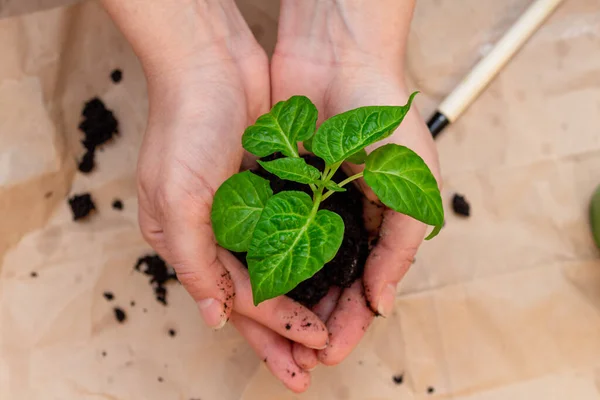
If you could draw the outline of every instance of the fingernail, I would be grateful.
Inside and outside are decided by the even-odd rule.
[[[304,370],[310,372],[316,369],[318,365],[315,365],[314,367],[307,369]]]
[[[325,344],[321,347],[306,345],[308,347],[315,350],[322,350],[327,348],[329,344],[329,339],[328,339]]]
[[[396,285],[388,284],[382,291],[379,298],[377,310],[379,315],[386,317],[390,315],[393,309],[395,303],[396,295]]]
[[[322,350],[327,348],[328,346],[328,344],[325,344],[325,345],[321,347],[315,346],[306,345],[308,346],[306,347],[316,350]]]
[[[219,301],[213,298],[208,298],[197,302],[198,307],[200,311],[202,317],[206,324],[210,327],[217,330],[222,328],[225,324],[227,322],[227,318],[225,314],[223,304]]]

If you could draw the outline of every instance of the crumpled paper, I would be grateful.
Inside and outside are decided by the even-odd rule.
[[[589,197],[600,180],[600,0],[570,0],[565,2],[464,115],[437,140],[443,168],[447,221],[441,236],[421,247],[415,264],[400,286],[394,316],[376,321],[356,351],[339,367],[319,367],[313,374],[313,385],[305,395],[292,395],[275,380],[231,326],[217,333],[203,327],[194,304],[181,286],[170,286],[168,308],[155,301],[146,276],[132,270],[137,258],[151,251],[140,236],[137,225],[134,169],[147,115],[146,89],[141,68],[129,46],[97,3],[89,2],[36,13],[29,12],[68,1],[2,1],[0,27],[0,299],[0,398],[13,400],[56,399],[228,399],[259,400],[313,399],[367,400],[449,398],[461,400],[548,399],[600,399],[600,261],[588,230],[587,211]],[[531,2],[530,1],[465,0],[459,3],[421,0],[417,5],[408,51],[407,68],[412,87],[423,92],[416,102],[425,117]],[[97,170],[88,176],[76,172],[76,161],[83,153],[77,128],[83,103],[94,96],[100,96],[119,119],[122,135],[97,154]],[[276,0],[238,2],[255,34],[270,51],[274,46],[278,5]],[[65,197],[84,191],[91,192],[99,211],[84,223],[72,223]],[[454,216],[448,204],[454,192],[465,194],[473,208],[469,220]],[[126,323],[118,325],[112,313],[116,305],[127,311]],[[115,67],[123,70],[123,81],[115,85],[108,76]],[[122,199],[126,208],[120,212],[110,208],[114,198]],[[104,290],[115,293],[112,303],[102,298]],[[396,386],[391,376],[403,374],[404,382]]]

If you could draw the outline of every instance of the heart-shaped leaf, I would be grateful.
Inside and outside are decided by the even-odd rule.
[[[256,225],[267,201],[273,194],[268,181],[247,171],[232,176],[223,183],[215,193],[211,213],[211,218],[214,234],[219,245],[227,249],[238,252],[243,252],[247,251]]]
[[[303,145],[306,150],[312,153],[313,152],[312,148],[312,144],[314,137],[314,135],[309,138],[303,141]]]
[[[365,149],[364,148],[347,158],[346,161],[357,165],[364,164],[368,155]]]
[[[384,204],[396,211],[438,228],[426,239],[430,239],[436,235],[443,224],[444,218],[444,211],[440,192],[435,178],[429,168],[420,156],[408,148],[394,144],[388,144],[373,151],[367,158],[364,171],[364,180]]]
[[[339,114],[325,121],[316,132],[312,143],[313,153],[326,161],[327,165],[331,165],[341,162],[368,146],[391,135],[402,121],[409,110],[416,92],[409,97],[406,106],[372,106],[362,107]]]
[[[315,131],[318,114],[317,110],[313,103],[305,96],[294,96],[286,101],[279,102],[272,108],[270,112],[259,117],[254,125],[247,128],[242,137],[242,144],[245,149],[256,156],[263,157],[279,152],[289,157],[298,157],[298,149],[297,142],[310,138]]]
[[[330,211],[314,209],[310,196],[302,192],[289,191],[278,193],[269,199],[254,231],[247,256],[248,266],[255,306],[265,300],[287,293],[303,281],[311,277],[335,256],[342,242],[344,229],[344,223],[340,216]]]
[[[320,173],[318,169],[306,163],[306,161],[302,158],[280,158],[275,160],[266,162],[258,161],[259,164],[267,171],[277,176],[282,179],[288,180],[300,183],[308,184],[316,182],[320,177]]]
[[[336,183],[332,181],[327,181],[325,184],[325,188],[326,188],[335,192],[345,192],[346,190],[346,188],[340,186]]]

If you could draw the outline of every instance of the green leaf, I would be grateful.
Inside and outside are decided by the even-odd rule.
[[[320,173],[318,169],[306,163],[306,161],[302,158],[282,158],[267,162],[259,161],[257,162],[267,171],[277,176],[282,179],[288,180],[300,183],[308,184],[313,183],[320,179]]]
[[[405,147],[393,144],[388,144],[377,149],[368,156],[364,171],[364,180],[384,204],[398,212],[408,215],[424,223],[441,228],[444,221],[444,211],[440,192],[435,178],[421,157],[411,150]],[[440,230],[436,229],[433,233],[434,237]]]
[[[247,128],[242,137],[242,144],[245,149],[256,156],[263,157],[270,155],[276,152],[280,152],[289,157],[298,157],[298,151],[297,142],[310,138],[315,131],[318,114],[316,107],[306,96],[294,96],[286,101],[279,102],[272,108],[270,112],[259,117],[254,125]]]
[[[342,187],[341,187],[336,183],[332,181],[327,181],[325,184],[325,188],[326,188],[335,192],[345,192],[346,190],[346,188]]]
[[[311,137],[303,141],[303,145],[306,150],[312,153],[313,152],[312,148],[312,144],[313,142],[314,136],[311,136]]]
[[[438,235],[443,227],[443,223],[442,225],[439,225],[435,226],[431,233],[424,239],[426,240],[430,240],[434,238],[434,237]]]
[[[600,185],[596,191],[592,198],[590,206],[590,219],[592,232],[596,245],[600,250]]]
[[[409,110],[415,95],[419,92],[415,92],[409,98],[406,106],[370,106],[358,108],[335,116],[323,122],[315,134],[312,145],[314,154],[326,161],[327,165],[332,165],[343,161],[360,150],[391,135],[400,124]]]
[[[219,245],[232,251],[243,252],[248,250],[254,229],[268,200],[273,194],[268,181],[247,171],[233,175],[224,182],[215,193],[211,213],[211,218],[214,234]]]
[[[346,161],[357,165],[364,164],[368,155],[367,154],[366,150],[364,148],[347,158]]]
[[[303,281],[312,276],[334,257],[342,243],[344,228],[343,218],[333,212],[322,210],[317,212],[309,195],[302,192],[287,191],[279,193],[270,198],[256,226],[247,256],[248,266],[255,306],[265,300],[287,293]]]

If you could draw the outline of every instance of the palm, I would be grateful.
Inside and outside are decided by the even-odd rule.
[[[194,83],[179,91],[176,105],[165,105],[168,94],[160,90],[156,99],[150,89],[150,118],[139,162],[140,220],[143,232],[152,234],[150,241],[166,253],[168,245],[164,239],[164,221],[171,217],[165,214],[172,211],[171,202],[178,209],[186,209],[190,217],[202,224],[202,241],[208,244],[211,259],[216,253],[216,247],[211,238],[210,221],[209,217],[213,194],[223,181],[239,170],[243,153],[239,138],[245,126],[263,112],[268,103],[268,77],[265,66],[258,60],[246,60],[241,66],[232,61],[204,67],[185,81]]]
[[[327,323],[332,345],[319,353],[319,359],[326,364],[335,364],[341,361],[359,341],[373,316],[368,304],[377,312],[379,294],[391,282],[397,283],[406,271],[425,233],[425,226],[410,218],[388,210],[383,212],[384,224],[367,227],[385,231],[378,245],[372,252],[366,267],[363,282],[358,282],[343,292],[333,290],[316,309],[326,311],[319,314]],[[295,57],[293,51],[288,53],[276,53],[272,62],[272,89],[275,101],[286,99],[292,95],[306,95],[318,106],[320,122],[334,115],[355,108],[368,105],[400,105],[405,104],[409,94],[400,78],[400,66],[334,63],[306,57]],[[406,146],[414,150],[425,160],[439,180],[439,171],[436,152],[431,136],[416,110],[411,110],[395,134],[384,140]],[[295,355],[300,364],[311,366],[311,358],[316,361],[316,356],[296,345]],[[366,221],[381,221],[382,209],[375,207],[365,208]],[[358,183],[367,197],[376,201],[375,194],[359,179]],[[336,305],[339,295],[354,301],[343,301]],[[352,174],[361,167],[346,165]]]

